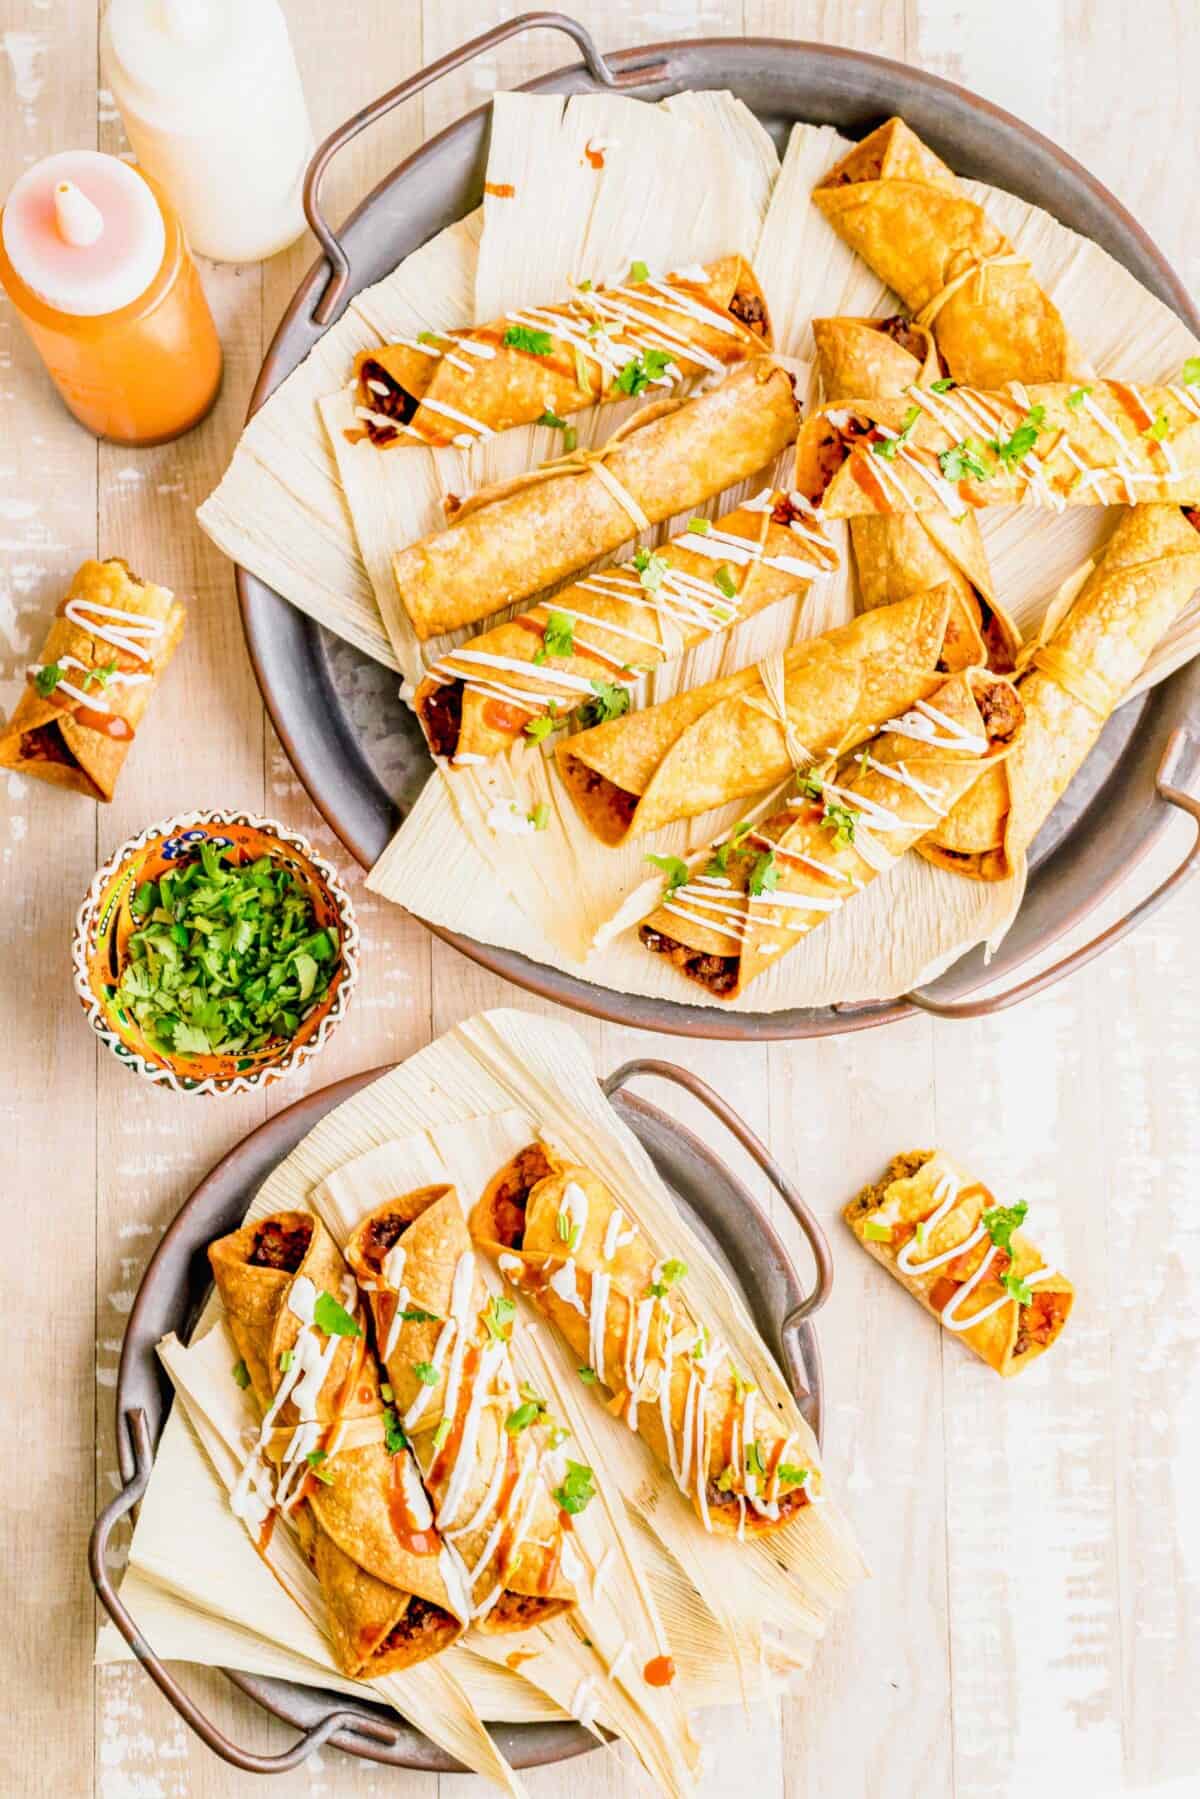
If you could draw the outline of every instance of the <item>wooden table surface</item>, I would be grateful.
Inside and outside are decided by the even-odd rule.
[[[820,1323],[828,1396],[827,1461],[875,1569],[828,1637],[806,1690],[778,1707],[706,1720],[714,1757],[705,1793],[983,1799],[1040,1790],[1103,1794],[1200,1793],[1200,1312],[1199,950],[1194,889],[1104,959],[1039,1000],[977,1026],[916,1020],[880,1031],[788,1046],[687,1045],[577,1019],[602,1071],[633,1054],[678,1055],[740,1105],[829,1221],[838,1265],[836,1293]],[[144,1264],[184,1196],[230,1145],[306,1089],[302,1080],[238,1100],[199,1102],[146,1090],[95,1043],[70,992],[68,949],[72,913],[103,856],[147,822],[191,806],[237,805],[286,819],[346,866],[271,734],[243,647],[230,567],[196,530],[192,513],[226,466],[268,338],[313,251],[308,239],[263,267],[207,267],[204,274],[227,354],[224,393],[210,421],[182,441],[143,453],[97,444],[66,416],[7,306],[0,304],[0,703],[8,711],[68,575],[85,556],[116,553],[190,602],[184,648],[108,809],[11,777],[0,814],[5,952],[0,960],[5,1066],[0,1105],[10,1177],[0,1299],[11,1355],[0,1401],[6,1470],[2,1560],[10,1648],[0,1736],[0,1786],[12,1795],[225,1796],[259,1789],[203,1750],[135,1667],[92,1670],[95,1616],[84,1556],[89,1523],[117,1486],[111,1401],[123,1328]],[[1200,48],[1191,0],[573,0],[603,47],[722,33],[821,39],[900,57],[977,89],[1065,144],[1131,207],[1192,286],[1200,275]],[[1080,1291],[1073,1325],[1060,1348],[1017,1384],[1003,1385],[933,1328],[839,1231],[835,1209],[898,1148],[939,1140],[1010,1197],[1024,1196]],[[373,899],[349,869],[364,935],[362,992],[310,1084],[406,1055],[481,1006],[535,1003],[434,941],[418,923]],[[67,146],[123,147],[112,97],[97,88],[97,0],[0,0],[0,195],[32,160]],[[285,0],[319,135],[413,69],[519,8],[494,0]],[[567,60],[561,42],[539,35],[459,73],[341,157],[332,182],[344,208],[414,146],[493,92]],[[276,1789],[325,1796],[466,1791],[465,1782],[383,1771],[326,1751]],[[212,1673],[188,1671],[192,1690],[243,1743],[277,1751],[290,1736]],[[626,1759],[599,1754],[529,1779],[531,1792],[597,1799],[636,1790]]]

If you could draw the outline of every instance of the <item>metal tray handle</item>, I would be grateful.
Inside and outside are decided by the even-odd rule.
[[[545,28],[561,32],[572,38],[581,51],[589,73],[597,84],[609,89],[646,80],[646,70],[641,67],[616,77],[599,53],[590,34],[579,22],[559,12],[527,13],[499,24],[451,51],[381,96],[337,128],[316,150],[305,175],[303,202],[308,221],[330,264],[331,275],[311,315],[313,325],[327,326],[340,314],[350,275],[350,263],[339,239],[327,221],[320,205],[320,184],[333,156],[357,135],[399,105],[423,91],[432,82],[513,37],[530,30]]]
[[[833,1263],[828,1241],[818,1220],[773,1155],[733,1108],[705,1081],[693,1073],[670,1062],[640,1058],[626,1062],[600,1083],[605,1094],[610,1099],[635,1076],[652,1075],[666,1080],[687,1091],[718,1119],[769,1179],[803,1233],[815,1261],[815,1278],[811,1290],[784,1318],[779,1328],[780,1340],[788,1367],[802,1370],[805,1363],[796,1343],[801,1325],[826,1302],[833,1284]]]
[[[1182,726],[1171,732],[1155,778],[1158,797],[1187,814],[1197,826],[1197,835],[1182,862],[1163,882],[1103,932],[1044,970],[1003,991],[980,1000],[951,1003],[938,1002],[920,989],[905,994],[904,1001],[940,1018],[971,1019],[989,1016],[1031,997],[1081,967],[1113,945],[1158,908],[1176,888],[1185,883],[1200,867],[1200,794],[1179,783],[1195,784],[1200,776],[1200,740]]]
[[[350,1749],[341,1732],[389,1745],[396,1743],[399,1733],[387,1725],[344,1710],[333,1710],[285,1751],[273,1756],[254,1753],[235,1744],[201,1711],[152,1650],[113,1587],[106,1565],[109,1540],[114,1527],[140,1501],[149,1480],[154,1458],[145,1414],[140,1408],[127,1411],[124,1418],[132,1442],[135,1470],[132,1478],[98,1516],[89,1540],[89,1568],[98,1597],[129,1647],[176,1712],[219,1757],[243,1771],[266,1774],[290,1771],[331,1739],[341,1738],[335,1746]]]

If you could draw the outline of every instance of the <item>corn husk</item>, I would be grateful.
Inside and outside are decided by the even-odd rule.
[[[168,1421],[131,1546],[128,1603],[148,1602],[147,1634],[169,1654],[238,1666],[384,1699],[471,1765],[518,1790],[478,1726],[479,1717],[542,1717],[579,1711],[583,1682],[596,1720],[629,1740],[664,1792],[688,1791],[697,1767],[685,1706],[765,1696],[806,1667],[829,1614],[863,1566],[833,1502],[805,1508],[796,1522],[760,1544],[709,1538],[666,1474],[578,1381],[574,1360],[540,1323],[513,1332],[519,1372],[542,1392],[575,1439],[566,1452],[597,1470],[598,1497],[577,1520],[583,1558],[602,1578],[581,1581],[578,1611],[528,1635],[487,1639],[473,1632],[443,1655],[367,1686],[335,1676],[315,1582],[287,1530],[277,1526],[262,1558],[227,1504],[255,1411],[229,1374],[237,1355],[215,1301],[210,1301],[189,1350],[169,1338],[161,1353],[182,1402]],[[283,1209],[317,1209],[341,1242],[353,1222],[385,1197],[438,1180],[454,1181],[466,1205],[500,1163],[539,1129],[571,1156],[586,1157],[649,1239],[666,1243],[689,1263],[689,1289],[769,1403],[795,1426],[803,1455],[819,1468],[821,1456],[740,1297],[675,1207],[644,1152],[601,1095],[586,1048],[569,1028],[515,1012],[494,1012],[469,1021],[328,1114],[263,1184],[247,1217]],[[606,1674],[625,1638],[635,1647],[631,1667],[664,1651],[677,1661],[677,1681],[648,1704],[644,1682]],[[515,1671],[506,1658],[534,1651]],[[101,1653],[117,1653],[110,1633]]]

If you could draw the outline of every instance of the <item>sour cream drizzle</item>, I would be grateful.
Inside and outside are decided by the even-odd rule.
[[[104,605],[83,596],[75,596],[65,601],[62,614],[80,629],[144,663],[152,659],[153,651],[149,646],[155,643],[165,632],[165,621],[125,609]]]

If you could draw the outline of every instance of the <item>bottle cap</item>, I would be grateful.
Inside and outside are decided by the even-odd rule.
[[[114,157],[93,151],[65,151],[44,159],[21,176],[9,194],[0,223],[4,248],[16,274],[46,305],[75,316],[97,316],[118,310],[138,299],[152,283],[162,263],[166,245],[166,227],[159,204],[149,185],[134,168]]]

